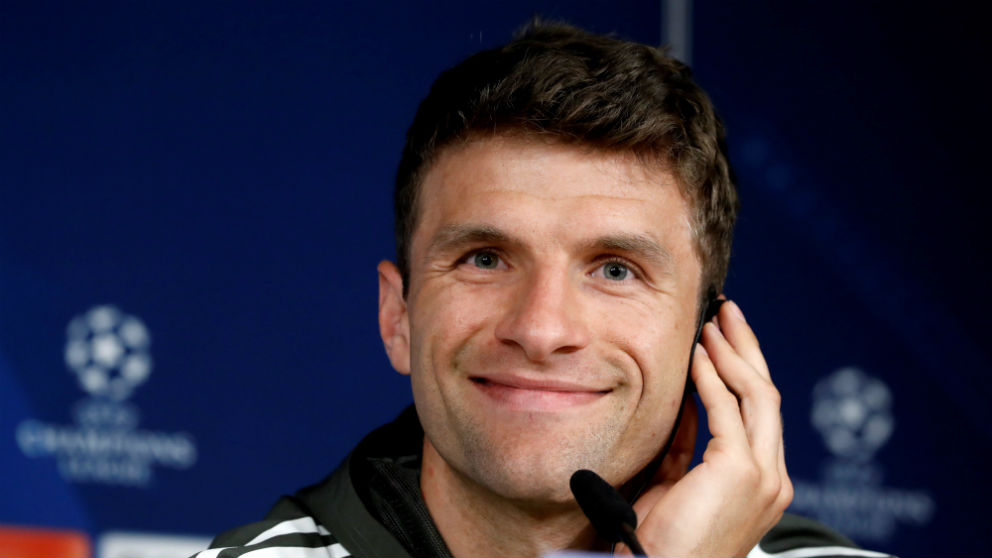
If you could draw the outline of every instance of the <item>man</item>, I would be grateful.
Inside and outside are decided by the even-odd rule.
[[[803,556],[871,555],[815,523],[782,514],[793,496],[784,461],[778,395],[756,340],[737,305],[730,301],[696,334],[710,293],[719,292],[726,275],[737,200],[726,157],[722,128],[706,95],[691,81],[688,69],[654,48],[590,34],[564,25],[535,25],[507,46],[475,55],[439,77],[411,125],[398,174],[395,197],[398,262],[379,264],[379,323],[391,365],[411,379],[416,408],[367,437],[328,480],[279,501],[267,520],[222,534],[202,556],[344,556],[348,555],[473,556],[536,556],[562,549],[611,550],[590,525],[568,487],[575,470],[592,469],[634,502],[640,541],[650,555],[666,556],[758,556],[806,546]],[[701,464],[688,471],[696,438],[696,409],[688,387],[694,386],[707,413],[711,435]]]

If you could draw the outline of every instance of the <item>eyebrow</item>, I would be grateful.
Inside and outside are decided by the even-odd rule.
[[[633,255],[652,264],[664,268],[669,268],[673,262],[673,256],[669,250],[649,236],[641,234],[618,233],[595,238],[584,247],[588,250],[595,251],[615,251]]]
[[[496,244],[519,243],[518,241],[501,229],[487,225],[450,225],[440,228],[432,238],[427,250],[427,254],[440,252],[442,253],[469,244],[476,244],[489,243]]]

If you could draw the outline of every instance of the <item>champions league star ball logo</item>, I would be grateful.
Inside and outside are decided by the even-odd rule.
[[[822,434],[826,446],[834,455],[860,462],[868,461],[891,437],[894,427],[894,421],[891,411],[892,396],[887,386],[879,380],[869,377],[857,368],[842,368],[817,383],[813,391],[812,425]]]
[[[110,305],[99,305],[72,319],[68,325],[64,356],[66,365],[76,376],[81,387],[89,396],[74,405],[74,423],[66,424],[32,418],[22,421],[17,428],[17,441],[23,453],[30,458],[55,457],[62,478],[72,482],[142,487],[152,482],[154,469],[160,467],[181,470],[191,468],[198,458],[195,440],[186,432],[151,430],[139,427],[140,409],[126,401],[136,387],[148,380],[152,367],[149,332],[141,320]]]
[[[148,379],[153,364],[148,351],[150,339],[147,329],[140,319],[123,313],[113,306],[104,305],[95,307],[84,314],[74,318],[67,327],[67,343],[65,349],[65,363],[76,374],[81,388],[92,396],[121,401],[129,397],[135,387]]]
[[[922,527],[930,522],[935,512],[936,503],[928,491],[893,487],[885,484],[883,464],[875,460],[876,453],[891,439],[895,426],[892,392],[884,382],[854,367],[844,367],[821,379],[812,390],[811,422],[822,438],[832,457],[822,462],[819,481],[793,477],[794,496],[791,508],[794,512],[812,516],[863,542],[885,544],[894,537],[899,527]]]

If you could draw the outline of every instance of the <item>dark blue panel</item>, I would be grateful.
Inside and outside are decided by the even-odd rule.
[[[987,318],[990,304],[984,294],[991,265],[983,244],[989,236],[984,165],[990,85],[979,77],[990,48],[980,16],[964,8],[900,2],[847,2],[823,4],[765,1],[737,5],[702,3],[695,5],[695,72],[725,116],[744,205],[735,250],[730,289],[756,324],[782,393],[790,469],[798,487],[794,509],[832,522],[865,544],[903,555],[977,555],[986,551],[975,536],[992,491],[981,466],[992,445]],[[818,382],[849,366],[884,384],[891,399],[892,432],[861,462],[829,450],[813,420]]]

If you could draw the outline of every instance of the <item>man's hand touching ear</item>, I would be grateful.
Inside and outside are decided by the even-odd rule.
[[[773,384],[758,342],[738,306],[729,300],[723,305],[715,321],[704,325],[700,345],[696,347],[691,373],[707,415],[711,435],[700,464],[688,471],[694,448],[698,421],[695,402],[691,398],[686,402],[685,415],[669,451],[649,488],[634,505],[639,520],[637,534],[648,555],[671,557],[698,556],[745,556],[780,518],[792,499],[793,488],[785,467],[779,393]]]

